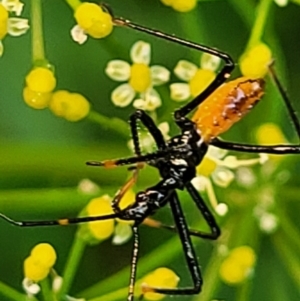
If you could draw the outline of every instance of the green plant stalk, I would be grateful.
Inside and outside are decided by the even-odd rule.
[[[123,300],[121,299],[125,300],[128,294],[128,286],[123,288],[122,288],[112,292],[99,297],[94,298],[86,300],[89,301],[106,301]]]
[[[42,16],[41,4],[41,0],[31,0],[31,21],[32,27],[31,31],[32,45],[32,52],[33,64],[38,61],[42,61],[45,60],[44,40],[43,37]]]
[[[248,43],[246,49],[248,49],[252,47],[256,44],[260,42],[263,35],[265,26],[270,9],[271,6],[273,2],[273,0],[261,0],[258,5],[256,12],[256,16],[254,25],[253,25]]]
[[[110,118],[103,115],[93,110],[92,109],[87,117],[88,120],[98,124],[99,125],[104,128],[110,129],[124,137],[128,138],[129,136],[128,124],[124,121],[118,118]]]
[[[41,288],[41,292],[44,301],[55,301],[53,292],[52,291],[49,284],[49,280],[50,279],[46,278],[39,283]]]
[[[2,296],[13,301],[29,301],[28,297],[25,295],[12,288],[6,284],[5,284],[2,282],[0,282],[0,296]],[[34,297],[33,297],[29,300],[32,301],[36,301],[38,300]]]
[[[81,1],[79,0],[65,0],[66,3],[75,11],[77,8],[81,3]]]
[[[63,279],[63,283],[61,288],[58,294],[58,300],[64,300],[66,293],[67,295],[72,284],[73,280],[75,276],[81,259],[86,246],[86,245],[85,241],[81,239],[78,235],[75,235],[75,238],[72,245],[64,270],[62,274]]]
[[[286,242],[282,233],[278,232],[272,236],[272,241],[278,254],[285,265],[287,269],[287,270],[294,282],[297,288],[299,293],[300,293],[300,262],[297,255],[295,255],[295,254]]]

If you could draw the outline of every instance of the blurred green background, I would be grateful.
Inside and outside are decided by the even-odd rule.
[[[115,170],[104,170],[85,166],[86,160],[122,157],[130,155],[126,139],[113,131],[86,120],[74,124],[58,118],[48,110],[35,110],[28,107],[21,98],[25,77],[32,66],[30,30],[26,35],[16,38],[7,37],[4,41],[5,52],[0,61],[0,211],[16,219],[47,219],[76,216],[90,198],[79,194],[76,187],[83,178],[90,178],[99,185],[103,194],[108,193],[113,194],[125,181],[127,174],[126,167]],[[117,58],[129,61],[129,49],[134,42],[141,39],[152,44],[152,63],[162,65],[172,70],[179,59],[186,59],[198,64],[198,54],[169,43],[125,29],[117,28],[112,36],[103,40],[89,39],[82,47],[72,41],[69,31],[75,25],[72,9],[62,0],[42,1],[46,57],[54,65],[58,89],[66,89],[84,94],[89,100],[94,110],[108,117],[117,117],[126,121],[134,109],[131,105],[124,109],[115,107],[110,100],[110,93],[119,84],[109,79],[103,72],[108,60]],[[218,48],[228,53],[237,61],[245,49],[254,19],[255,1],[244,0],[212,1],[199,1],[197,8],[190,13],[182,14],[162,5],[159,0],[106,0],[117,16],[121,16],[143,25]],[[76,227],[64,227],[19,229],[0,220],[0,281],[22,291],[22,265],[30,250],[37,243],[43,241],[49,242],[57,249],[58,257],[56,269],[59,273],[65,264]],[[274,4],[268,17],[264,40],[272,49],[279,74],[297,110],[300,111],[300,55],[300,6],[291,3],[286,7],[280,8]],[[299,300],[299,289],[292,280],[280,258],[275,252],[268,236],[263,236],[252,290],[249,294],[249,300]],[[130,264],[131,242],[115,247],[109,240],[94,247],[87,248],[77,273],[71,294],[85,297],[100,294],[102,290],[80,294],[84,289],[113,275]],[[290,141],[296,141],[294,133],[277,92],[268,81],[266,97],[251,114],[224,136],[232,141],[253,142],[253,130],[263,122],[273,121],[279,124]],[[296,200],[299,182],[299,159],[292,157],[285,166],[290,172],[292,177],[280,196],[295,226],[299,228],[299,204]],[[174,236],[169,233],[141,227],[141,258]],[[188,273],[182,257],[179,252],[166,266],[172,267],[180,276],[182,285],[189,283]],[[171,121],[171,112],[179,105],[166,97],[157,112],[159,122],[166,120]],[[214,247],[212,243],[205,241],[197,244],[197,253],[204,269]],[[224,285],[213,297],[218,300],[236,300],[236,290]],[[153,176],[157,177],[154,171],[146,169],[142,174],[138,185],[141,190],[153,183]],[[30,19],[30,0],[24,0],[25,7],[23,16]],[[120,280],[118,288],[126,286],[130,274]],[[167,87],[158,89],[164,97],[168,95]],[[158,216],[168,219],[167,209]],[[192,300],[192,297],[181,297],[177,300]],[[219,190],[219,199],[227,192]],[[177,133],[172,123],[171,133]],[[238,67],[233,75],[239,76]]]

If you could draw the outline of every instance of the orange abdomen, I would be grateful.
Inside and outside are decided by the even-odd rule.
[[[205,142],[209,142],[214,138],[226,131],[235,123],[241,119],[244,115],[248,113],[261,98],[264,93],[263,89],[264,85],[264,79],[253,79],[242,77],[224,84],[212,93],[204,102],[200,104],[192,119],[192,121],[196,123],[197,127],[200,131],[201,135]]]

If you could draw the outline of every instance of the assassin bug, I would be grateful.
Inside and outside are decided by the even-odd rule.
[[[133,220],[134,245],[132,256],[130,281],[128,297],[129,301],[134,300],[134,292],[139,244],[138,226],[157,210],[169,203],[174,218],[175,226],[164,226],[169,229],[176,230],[179,236],[193,283],[191,287],[172,289],[145,287],[143,292],[153,292],[171,295],[188,295],[200,293],[202,286],[202,278],[196,254],[191,239],[191,235],[213,240],[218,238],[220,234],[220,229],[209,209],[202,198],[191,183],[196,173],[196,166],[200,164],[206,153],[209,145],[242,152],[280,154],[300,154],[300,145],[277,145],[269,146],[240,144],[220,140],[218,136],[229,129],[232,125],[242,118],[262,97],[264,88],[264,80],[244,77],[225,83],[234,68],[234,62],[228,54],[210,47],[195,43],[152,29],[144,27],[122,18],[115,17],[109,8],[102,6],[112,15],[114,25],[128,28],[219,57],[225,64],[214,80],[203,92],[190,102],[175,111],[174,120],[180,130],[180,134],[165,142],[162,134],[151,118],[144,111],[139,110],[132,114],[129,121],[134,144],[135,156],[130,158],[101,161],[88,161],[87,165],[109,168],[124,165],[133,165],[134,172],[132,178],[119,190],[114,199],[112,205],[115,213],[108,215],[70,218],[46,221],[15,221],[2,214],[0,216],[11,224],[22,227],[64,225],[118,218],[125,220]],[[124,209],[120,209],[119,204],[125,192],[135,183],[138,173],[145,163],[158,169],[161,179],[157,184],[138,193],[133,204]],[[208,233],[188,228],[177,194],[176,189],[182,190],[186,189],[207,223],[210,229]],[[137,125],[139,121],[144,125],[152,136],[157,146],[157,151],[149,154],[142,154],[139,141]],[[299,138],[300,138],[300,124],[294,111],[271,65],[270,72],[284,100]],[[196,109],[195,113],[191,119],[186,116]]]

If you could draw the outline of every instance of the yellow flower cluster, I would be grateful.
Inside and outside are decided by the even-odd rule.
[[[72,29],[71,34],[74,40],[80,44],[83,44],[86,40],[88,35],[94,38],[98,39],[103,38],[107,36],[112,32],[113,28],[113,24],[111,15],[105,11],[98,5],[94,3],[84,2],[77,7],[74,14],[75,20],[76,18],[77,25]]]
[[[23,91],[23,97],[26,104],[35,109],[43,109],[47,107],[57,116],[62,117],[69,121],[79,121],[88,115],[90,109],[90,105],[87,99],[83,95],[68,92],[63,90],[52,93],[56,86],[56,79],[53,73],[50,69],[42,67],[38,67],[33,69],[32,69],[26,77],[26,85]]]
[[[179,12],[186,12],[190,11],[195,8],[197,4],[197,0],[161,0],[161,1],[164,5],[172,7],[175,10]]]
[[[260,43],[249,49],[241,56],[240,61],[240,69],[243,75],[248,77],[255,78],[262,78],[266,75],[268,71],[268,67],[272,61],[272,53],[270,49],[267,45],[263,43]]]
[[[25,277],[35,282],[39,282],[47,277],[51,269],[55,263],[57,258],[56,253],[54,249],[50,244],[46,243],[40,243],[33,248],[29,257],[26,258],[24,262],[24,273]]]
[[[247,246],[241,246],[232,250],[227,258],[222,262],[219,272],[220,276],[223,281],[230,285],[237,285],[241,283],[246,280],[253,268],[255,264],[256,260],[256,255],[254,251],[251,247]]]
[[[87,99],[83,95],[76,93],[71,93],[65,90],[61,90],[53,93],[51,100],[49,104],[49,109],[57,116],[65,118],[66,120],[75,122],[80,120],[87,116],[90,110],[90,105]]]
[[[26,82],[26,86],[23,91],[23,97],[27,105],[33,108],[38,109],[43,109],[47,107],[50,101],[51,97],[51,93],[56,85],[56,80],[52,71],[46,68],[38,67],[31,70],[29,74],[27,75],[25,80]]]

